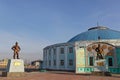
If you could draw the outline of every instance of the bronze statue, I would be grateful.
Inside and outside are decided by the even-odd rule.
[[[98,46],[95,50],[97,53],[97,60],[102,59],[103,59],[102,53],[103,51],[104,50],[100,48],[100,44],[98,44]]]
[[[11,48],[14,52],[13,59],[17,58],[16,57],[16,55],[18,60],[19,58],[19,51],[21,50],[18,44],[18,42],[16,42],[14,46]]]

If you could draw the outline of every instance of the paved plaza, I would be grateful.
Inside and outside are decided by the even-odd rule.
[[[111,77],[105,76],[107,77],[102,76],[98,76],[86,75],[74,75],[76,74],[69,72],[71,73],[59,72],[30,72],[26,73],[26,76],[22,77],[4,77],[0,76],[0,80],[120,80],[120,75],[114,75]]]

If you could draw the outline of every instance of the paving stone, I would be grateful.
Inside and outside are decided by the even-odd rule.
[[[100,76],[86,75],[76,75],[73,73],[61,73],[57,72],[59,73],[54,72],[56,73],[52,72],[30,72],[25,75],[27,76],[21,77],[0,77],[0,80],[120,80],[120,76],[119,75],[115,76],[115,75],[111,77],[106,76],[102,77],[104,76]]]

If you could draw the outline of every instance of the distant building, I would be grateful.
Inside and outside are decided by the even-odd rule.
[[[43,57],[44,68],[46,69],[57,70],[67,70],[72,71],[72,70],[76,72],[77,73],[90,73],[93,71],[108,71],[112,73],[120,73],[120,32],[118,31],[113,30],[106,27],[100,26],[96,26],[98,27],[95,27],[88,29],[88,31],[81,33],[77,35],[68,41],[69,42],[64,43],[56,44],[45,47],[43,51],[44,52]]]
[[[36,60],[34,61],[33,62],[32,60],[31,65],[37,66],[35,67],[41,68],[42,66],[43,61],[41,60]]]
[[[6,68],[8,61],[8,59],[2,59],[4,60],[0,60],[0,68]]]

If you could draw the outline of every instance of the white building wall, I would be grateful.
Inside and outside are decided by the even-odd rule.
[[[46,64],[45,66],[46,62],[45,49],[43,52],[43,68],[46,68]]]
[[[56,50],[56,58],[57,56],[56,61],[56,69],[59,69],[59,62],[60,64],[59,59],[59,47],[57,47]]]
[[[65,43],[63,44],[58,44],[50,46],[43,50],[48,50],[44,52],[47,53],[43,55],[45,55],[43,59],[44,59],[44,64],[46,64],[45,67],[49,69],[53,69],[57,70],[55,69],[60,70],[60,69],[69,70],[75,70],[75,66],[76,68],[75,63],[76,65],[75,56],[75,49],[74,45],[76,46],[82,45],[83,46],[87,46],[92,43],[99,42],[97,41],[79,41],[75,42],[75,44],[74,43],[72,44]],[[72,46],[73,48],[74,54],[73,52],[74,56],[74,61],[73,65],[74,63],[73,67],[70,67],[68,63],[69,62],[68,59],[69,61],[68,55],[69,51],[68,53],[68,48]],[[109,43],[115,46],[119,46],[120,44],[120,40],[100,40],[100,42],[104,42]],[[60,64],[60,59],[61,53],[60,55],[60,48],[63,47],[64,49],[64,54],[61,55],[65,55],[63,56],[64,58],[64,66],[66,67],[61,67]],[[56,59],[55,57],[56,61],[56,66],[52,65],[54,64],[53,58],[54,52],[53,52],[53,48],[57,48],[56,49]],[[49,49],[50,47],[54,47],[52,48],[51,49],[51,57],[50,58],[51,62],[51,66],[49,66]]]
[[[64,44],[59,44],[46,47],[44,50],[47,50],[46,53],[47,54],[44,59],[44,62],[46,62],[45,65],[46,63],[45,67],[48,69],[61,70],[73,70],[73,66],[72,69],[69,67],[68,62],[68,58],[67,60],[68,54],[68,50],[69,46],[73,46],[70,44],[70,45],[66,43]],[[60,60],[64,60],[64,66],[61,66],[60,64]],[[64,48],[64,52],[62,55],[60,52],[60,48]],[[54,58],[54,48],[56,49],[56,57]],[[56,62],[56,67],[54,64],[54,60],[55,58]],[[49,60],[51,60],[51,66],[49,66]],[[49,55],[49,51],[51,51],[51,55]],[[75,65],[76,64],[72,65],[75,66]],[[52,50],[49,50],[50,49]],[[74,63],[75,63],[75,62],[74,61]]]
[[[43,68],[46,68],[46,53],[44,49],[43,54]]]
[[[65,53],[65,60],[64,58],[65,62],[65,70],[67,70],[67,56],[68,50],[68,46],[66,46],[64,47]]]
[[[49,50],[47,48],[47,56],[46,54],[47,58],[47,63],[46,68],[49,68]]]
[[[51,69],[54,69],[53,64],[53,54],[54,56],[53,52],[53,48],[51,48]]]

